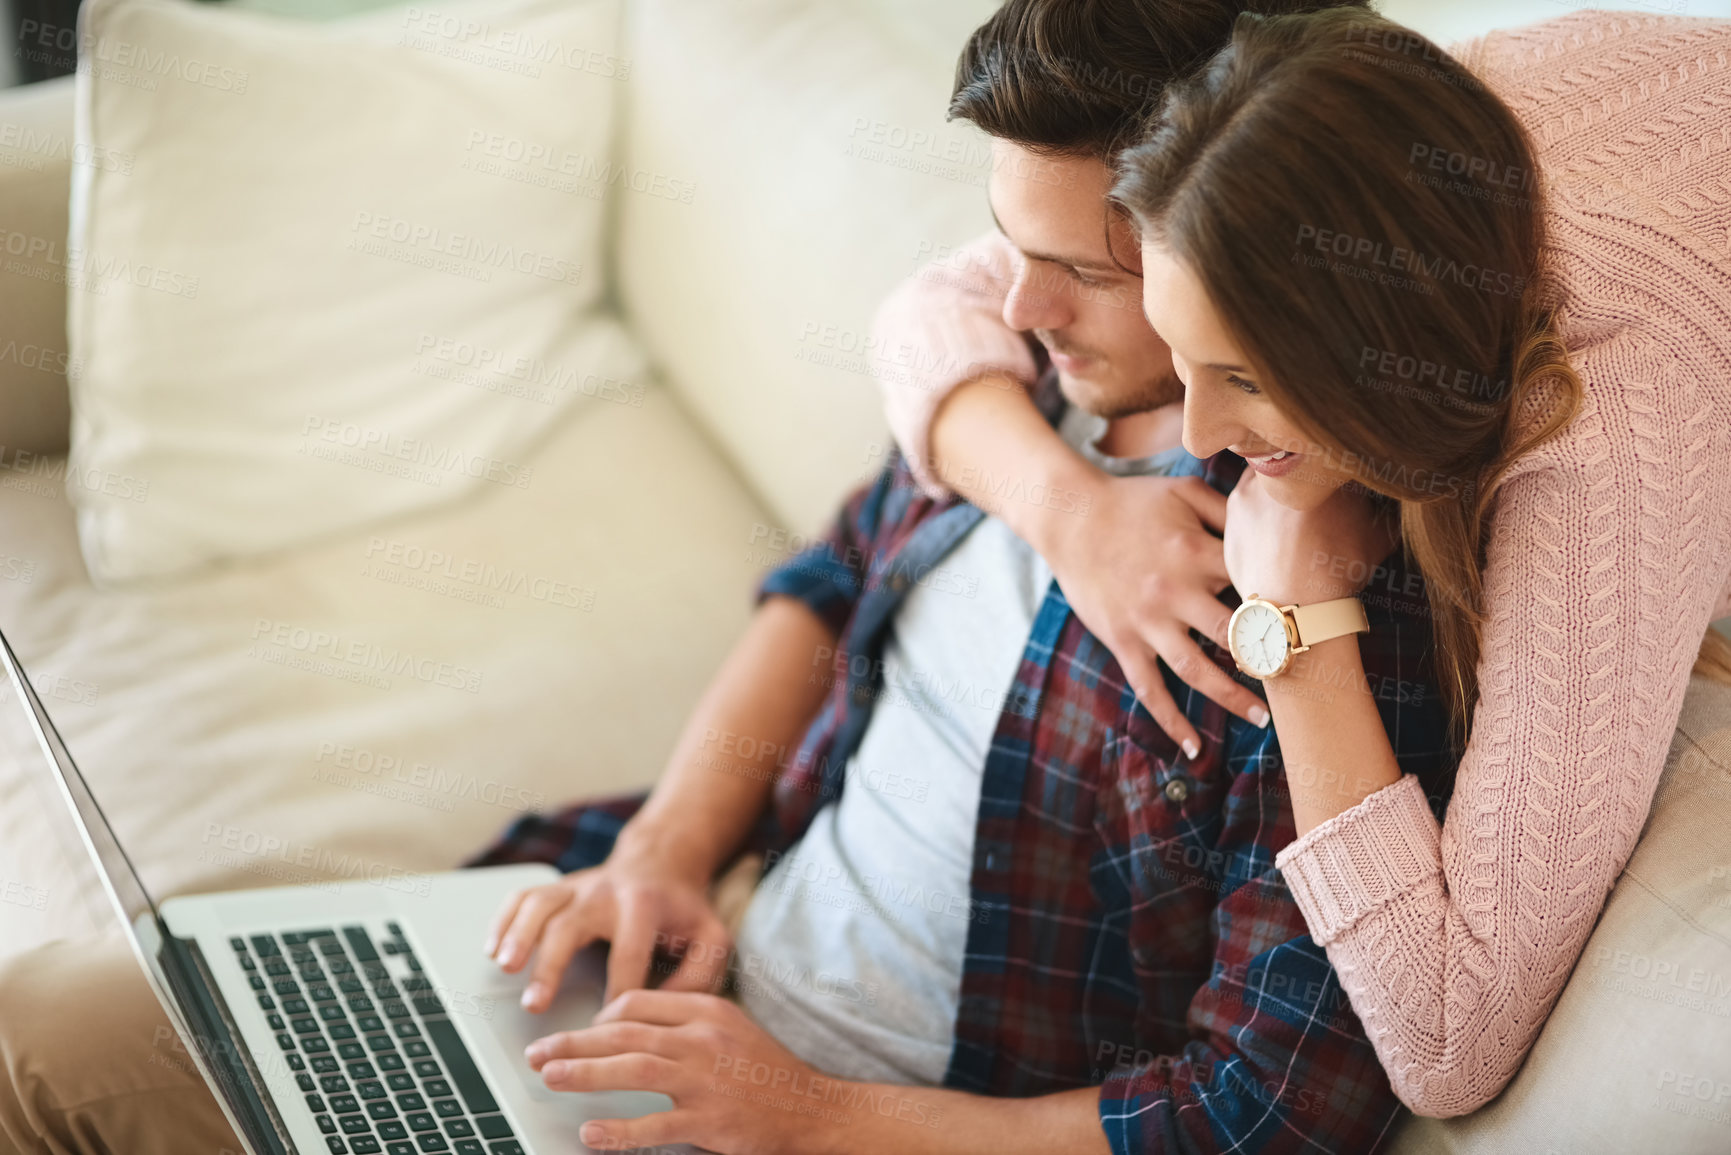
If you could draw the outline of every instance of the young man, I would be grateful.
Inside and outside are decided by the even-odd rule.
[[[846,506],[828,538],[768,576],[758,615],[704,697],[654,794],[522,823],[482,861],[548,860],[574,872],[559,884],[517,896],[488,947],[509,971],[534,963],[527,1004],[545,1007],[572,952],[596,938],[609,940],[610,1006],[595,1027],[544,1042],[530,1057],[555,1089],[649,1088],[672,1096],[674,1110],[627,1123],[601,1121],[585,1139],[603,1149],[688,1140],[717,1151],[1354,1151],[1372,1146],[1398,1108],[1369,1044],[1272,864],[1293,829],[1275,737],[1167,678],[1195,738],[1182,752],[1135,702],[1115,661],[1076,619],[1039,558],[999,520],[954,500],[931,500],[898,458]],[[1048,413],[1061,393],[1076,405],[1061,425],[1073,445],[1120,472],[1186,474],[1159,483],[1217,520],[1236,462],[1194,462],[1177,449],[1171,359],[1140,315],[1134,275],[1117,264],[1136,250],[1106,209],[1107,149],[1063,155],[1000,137],[989,195],[1018,263],[1004,318],[1052,352]],[[160,1020],[141,982],[51,948],[0,972],[0,1151],[212,1151],[223,1144],[221,1118],[188,1067],[145,1041]],[[1128,134],[1161,83],[1224,40],[1236,3],[1014,1],[969,44],[957,100],[998,101]],[[1423,689],[1423,606],[1373,613],[1364,656],[1377,684],[1404,688],[1378,700],[1402,761],[1438,795],[1448,768],[1441,715]],[[748,843],[773,858],[733,936],[710,901],[711,880]],[[53,1008],[73,982],[109,1001],[101,1039],[63,1032]],[[1088,16],[1036,53],[1015,35],[1061,8]],[[1207,585],[1207,541],[1173,555],[1173,570]],[[643,990],[658,944],[682,960],[659,990]],[[724,957],[735,963],[738,1002],[707,995]],[[1122,37],[1123,20],[1147,21],[1146,40]],[[1209,673],[1231,664],[1205,642]]]

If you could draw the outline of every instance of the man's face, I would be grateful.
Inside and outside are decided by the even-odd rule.
[[[1014,281],[1003,311],[1004,321],[1015,330],[1032,333],[1050,352],[1065,398],[1086,411],[1110,419],[1143,412],[1180,400],[1183,394],[1168,348],[1142,316],[1139,248],[1129,227],[1105,202],[1114,177],[1104,161],[1093,158],[1051,157],[1000,139],[993,142],[994,162],[987,192],[998,225],[1018,253]],[[1114,253],[1130,264],[1130,272],[1113,259]]]

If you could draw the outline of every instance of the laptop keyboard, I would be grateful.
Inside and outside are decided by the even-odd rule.
[[[457,1155],[525,1155],[523,1149],[396,922],[390,922],[390,937],[377,947],[363,926],[235,937],[229,940],[332,1155],[417,1155],[448,1152]],[[383,959],[402,957],[410,973],[394,981]]]

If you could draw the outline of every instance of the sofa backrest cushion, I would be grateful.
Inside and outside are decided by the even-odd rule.
[[[768,507],[795,529],[812,529],[829,516],[842,493],[880,467],[886,439],[874,374],[899,368],[868,345],[872,312],[889,290],[930,258],[990,228],[985,189],[990,145],[972,125],[944,123],[956,55],[966,33],[996,7],[988,0],[952,0],[943,20],[915,20],[911,5],[813,0],[629,0],[626,43],[633,69],[624,124],[616,261],[623,310],[665,379],[699,417]]]
[[[131,156],[130,171],[75,163],[68,266],[73,423],[68,485],[89,570],[102,583],[175,575],[216,559],[259,554],[446,502],[484,486],[534,484],[526,452],[575,409],[609,403],[642,404],[642,361],[632,340],[603,310],[603,235],[615,98],[629,70],[617,54],[618,0],[456,0],[317,24],[174,0],[94,0],[80,12],[86,56],[78,78],[77,136],[81,146]]]
[[[30,473],[30,464],[38,455],[64,453],[68,438],[69,405],[66,387],[67,352],[65,270],[68,186],[74,146],[72,115],[72,78],[68,77],[6,92],[0,108],[0,205],[5,207],[0,225],[0,448],[0,477]],[[127,167],[131,158],[110,156],[107,162]]]

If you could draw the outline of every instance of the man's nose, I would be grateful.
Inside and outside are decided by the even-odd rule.
[[[1074,320],[1069,299],[1052,275],[1041,276],[1032,263],[1023,263],[1004,303],[1003,317],[1006,324],[1013,329],[1026,332],[1041,329],[1062,329]]]

